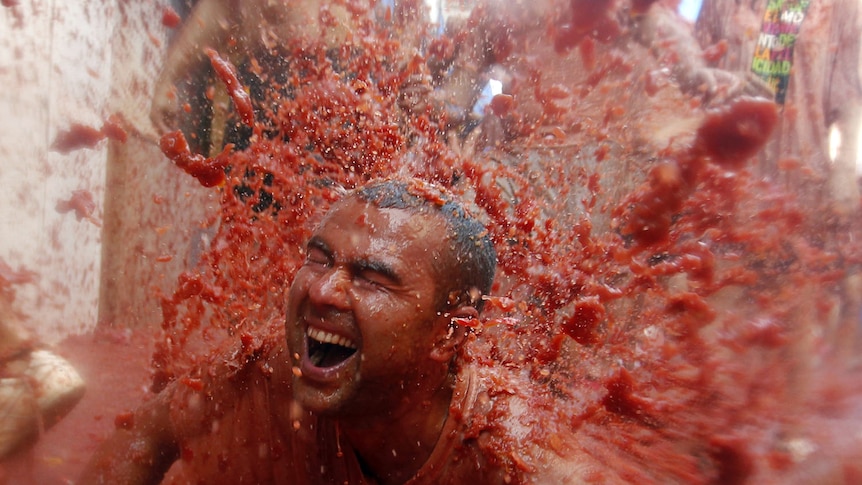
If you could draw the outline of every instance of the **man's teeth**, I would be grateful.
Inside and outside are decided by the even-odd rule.
[[[327,343],[337,345],[351,349],[356,349],[356,346],[353,341],[338,335],[318,329],[308,328],[307,332],[307,336],[312,339],[322,343]]]

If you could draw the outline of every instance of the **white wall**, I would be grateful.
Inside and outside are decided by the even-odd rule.
[[[91,330],[97,324],[102,250],[102,223],[110,142],[105,139],[94,146],[62,154],[50,148],[59,133],[75,122],[99,129],[110,114],[121,114],[133,127],[146,119],[150,85],[163,50],[165,30],[161,25],[161,7],[153,2],[84,1],[32,1],[0,8],[0,258],[15,270],[25,269],[37,273],[36,282],[17,287],[16,306],[28,316],[23,323],[50,344],[67,335]],[[75,212],[58,213],[57,202],[69,199],[75,190],[88,190],[96,203],[94,221],[76,218]]]
[[[73,190],[89,190],[98,204],[94,216],[98,219],[103,195],[106,160],[106,141],[93,149],[61,154],[48,149],[58,133],[73,123],[80,123],[100,128],[105,115],[104,109],[109,92],[111,64],[112,9],[101,2],[66,2],[26,1],[0,10],[0,105],[0,232],[0,257],[15,270],[26,269],[37,273],[37,280],[18,289],[17,305],[29,316],[28,324],[46,340],[52,341],[67,333],[83,331],[96,323],[101,227],[85,219],[78,221],[74,212],[60,214],[56,209],[57,201],[70,199]]]

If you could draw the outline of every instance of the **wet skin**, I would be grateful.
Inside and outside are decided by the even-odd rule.
[[[415,407],[417,398],[425,400],[446,378],[449,355],[439,350],[436,343],[444,339],[450,316],[438,313],[435,264],[440,264],[440,248],[445,247],[446,225],[438,215],[412,213],[398,209],[379,209],[356,199],[347,199],[334,206],[307,244],[307,258],[291,286],[286,319],[286,333],[294,369],[293,392],[297,402],[312,412],[343,417],[387,415],[393,417]],[[318,341],[330,341],[331,345],[322,345]]]

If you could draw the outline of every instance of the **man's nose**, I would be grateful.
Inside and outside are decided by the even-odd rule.
[[[314,280],[309,288],[309,297],[312,303],[321,306],[328,306],[343,310],[349,308],[349,295],[350,275],[346,269],[334,266]]]

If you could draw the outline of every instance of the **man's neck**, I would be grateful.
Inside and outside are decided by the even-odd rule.
[[[383,415],[339,421],[339,427],[355,452],[364,473],[381,485],[394,484],[401,484],[412,478],[428,460],[439,438],[448,415],[453,393],[452,378],[432,396],[425,398],[419,396],[406,399],[397,411],[391,411]]]

